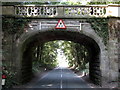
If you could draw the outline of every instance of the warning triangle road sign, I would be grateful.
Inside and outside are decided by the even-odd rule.
[[[57,24],[55,28],[58,29],[66,29],[66,25],[64,23],[62,19],[60,19]]]

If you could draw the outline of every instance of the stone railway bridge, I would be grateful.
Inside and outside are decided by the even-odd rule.
[[[15,6],[7,6],[3,5],[2,8],[2,16],[5,18],[11,18],[14,20],[22,18],[23,19],[30,19],[30,23],[27,23],[27,27],[24,27],[22,32],[16,40],[13,40],[12,36],[16,37],[14,36],[16,35],[7,34],[6,36],[4,29],[5,26],[3,24],[3,30],[2,34],[4,35],[3,40],[6,39],[7,44],[3,45],[3,50],[7,49],[9,54],[5,56],[3,52],[3,59],[4,59],[8,62],[12,62],[12,65],[15,69],[17,73],[17,77],[21,83],[22,82],[23,82],[30,79],[31,77],[32,70],[32,66],[31,53],[30,52],[32,47],[41,43],[48,42],[46,41],[61,40],[67,40],[79,43],[85,46],[88,50],[91,55],[90,56],[90,61],[89,59],[90,67],[90,78],[94,83],[99,82],[100,86],[113,81],[118,81],[119,74],[119,70],[120,71],[118,66],[120,57],[120,41],[119,43],[120,37],[120,18],[119,20],[120,15],[116,10],[120,9],[120,5],[106,5],[98,6],[94,5],[88,6],[61,6],[63,5],[57,6],[52,5],[44,6],[25,5],[23,6],[19,5]],[[90,22],[88,22],[88,19],[94,19],[95,17],[96,21],[98,19],[107,19],[109,24],[105,27],[108,27],[108,35],[107,44],[104,43],[104,38],[100,36],[100,34],[95,31],[92,27]],[[59,19],[63,20],[66,26],[66,29],[55,29],[56,24],[57,24]],[[10,44],[10,47],[6,46]]]

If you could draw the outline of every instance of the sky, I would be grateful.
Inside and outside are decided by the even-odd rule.
[[[58,53],[57,58],[58,62],[58,66],[61,67],[68,67],[68,61],[65,56],[61,49],[58,49],[57,51]]]

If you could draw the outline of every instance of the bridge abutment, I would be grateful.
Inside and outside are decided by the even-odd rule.
[[[109,54],[108,52],[109,58],[109,69],[110,67],[109,74],[109,82],[118,82],[119,72],[119,65],[120,67],[119,61],[120,57],[119,59],[120,53],[119,49],[120,51],[120,44],[119,40],[120,36],[119,33],[120,35],[120,19],[116,18],[110,18],[109,21],[108,25],[109,29],[109,41],[108,50]]]
[[[119,80],[118,79],[119,71],[119,64],[117,63],[120,63],[119,61],[120,57],[120,41],[119,43],[120,37],[119,28],[120,20],[116,18],[110,18],[109,21],[109,35],[108,46],[108,50],[106,50],[107,46],[104,45],[102,38],[97,35],[93,29],[92,30],[90,24],[83,24],[81,28],[83,30],[80,30],[80,19],[76,19],[76,21],[72,19],[71,20],[69,23],[69,19],[65,19],[65,23],[66,21],[68,25],[69,24],[67,29],[65,31],[71,36],[69,37],[73,36],[74,35],[70,35],[71,33],[68,32],[73,32],[82,33],[79,35],[85,35],[94,40],[95,40],[96,44],[98,44],[98,45],[100,49],[100,54],[98,57],[92,58],[96,60],[91,62],[96,65],[92,65],[92,70],[91,70],[94,74],[90,74],[94,77],[92,77],[95,81],[94,76],[96,79],[96,81],[100,81],[99,85],[100,83],[103,87],[105,82],[106,83]],[[21,75],[23,74],[26,76],[28,76],[27,70],[31,72],[32,74],[32,68],[31,63],[28,59],[30,58],[26,58],[26,56],[23,60],[24,53],[22,51],[27,48],[27,44],[21,42],[25,41],[28,37],[31,37],[33,39],[37,39],[39,38],[44,41],[43,39],[44,39],[49,42],[49,37],[54,38],[52,39],[54,40],[56,38],[59,32],[57,34],[57,31],[54,26],[56,25],[58,18],[57,20],[55,19],[47,21],[46,19],[41,19],[40,21],[34,22],[36,19],[33,20],[34,23],[31,23],[31,25],[34,24],[34,27],[30,28],[27,31],[27,32],[22,33],[21,36],[22,37],[22,35],[27,35],[22,38],[22,39],[20,38],[19,37],[17,41],[13,42],[13,36],[9,34],[7,35],[11,36],[6,38],[8,45],[10,45],[10,49],[6,44],[4,50],[8,50],[9,56],[6,56],[6,57],[10,62],[14,64],[12,67],[14,66],[16,67],[16,71],[18,71],[18,74],[19,80],[23,77],[25,77]],[[76,34],[73,34],[76,35],[72,38],[74,38],[73,42],[76,38],[79,41],[85,40],[80,36]],[[38,35],[38,38],[34,38],[35,34],[36,35],[39,34],[41,35]],[[49,35],[49,29],[53,34]],[[43,26],[40,27],[40,22],[41,21]],[[84,39],[87,40],[87,41],[83,43],[87,43],[90,40]],[[29,51],[24,55],[27,55],[27,53],[29,57]],[[41,32],[45,32],[46,30],[47,34],[46,34]],[[64,35],[60,34],[61,35],[60,39],[62,36],[65,37]],[[15,43],[18,44],[15,48]],[[64,31],[63,32],[66,36],[67,35]],[[91,50],[91,52],[92,52],[94,53],[95,52]],[[51,22],[53,24],[50,26]],[[49,36],[48,38],[47,39],[47,35]],[[35,23],[38,24],[36,26]],[[77,25],[76,27],[73,25]],[[98,74],[95,75],[95,72],[96,73]],[[24,46],[25,45],[25,48],[23,48]],[[27,62],[30,62],[28,64],[27,63]],[[66,39],[70,40],[68,38]],[[31,39],[27,40],[30,41],[30,40]],[[22,61],[26,60],[25,61],[25,62]],[[24,66],[21,65],[24,64]],[[24,74],[25,72],[26,74],[26,75]],[[45,37],[44,34],[46,35]],[[94,63],[99,63],[97,64]],[[19,46],[20,44],[20,48]],[[28,67],[26,66],[28,65]],[[96,68],[97,66],[97,70]],[[100,73],[99,71],[100,69]],[[54,32],[55,31],[55,34]],[[29,33],[31,34],[28,34]],[[83,39],[80,39],[81,38]]]

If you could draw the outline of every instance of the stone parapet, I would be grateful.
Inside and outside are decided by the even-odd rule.
[[[113,5],[23,5],[7,6],[2,6],[2,15],[11,15],[16,17],[33,18],[92,18],[96,17],[100,18],[113,17],[120,17],[120,13],[118,12],[120,8],[120,5],[116,5],[117,4]]]

